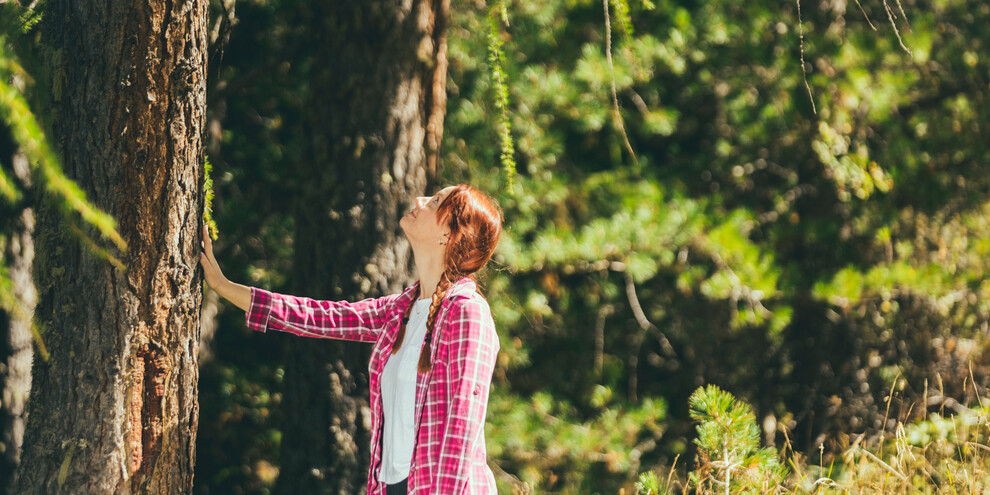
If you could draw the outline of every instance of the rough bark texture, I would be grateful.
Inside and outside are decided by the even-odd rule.
[[[36,302],[36,293],[31,276],[31,268],[34,256],[34,216],[33,209],[25,207],[13,216],[0,234],[0,263],[6,267],[14,297],[21,312],[12,314],[0,308],[0,494],[13,493],[12,481],[15,470],[19,463],[26,418],[26,405],[31,387],[31,366],[33,354],[30,321]],[[23,154],[15,153],[11,160],[16,177],[25,185],[30,185],[30,173],[27,161]]]
[[[310,161],[300,172],[311,179],[310,189],[299,197],[295,209],[296,227],[293,291],[310,297],[353,301],[397,292],[413,281],[410,249],[399,227],[399,220],[428,184],[428,162],[436,173],[445,104],[446,56],[445,22],[447,1],[393,2],[381,0],[313,5],[311,30],[317,61],[313,66],[309,145]],[[281,471],[275,491],[282,494],[315,493],[350,495],[365,492],[370,454],[370,422],[367,369],[371,345],[342,342],[318,342],[293,336],[287,343]]]
[[[202,140],[205,111],[207,0],[122,1],[52,0],[46,3],[43,33],[50,79],[52,137],[67,175],[81,186],[90,201],[117,218],[119,232],[128,245],[127,253],[116,253],[128,269],[124,273],[91,252],[72,235],[51,202],[38,207],[35,274],[38,291],[37,321],[43,325],[51,360],[34,366],[32,396],[21,465],[16,480],[17,494],[186,493],[191,492],[197,422],[197,355],[201,285],[198,267],[201,216]],[[91,238],[99,238],[91,227],[82,228]]]

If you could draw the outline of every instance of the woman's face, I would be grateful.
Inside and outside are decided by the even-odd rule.
[[[446,242],[445,236],[449,233],[449,229],[446,225],[442,226],[438,224],[437,210],[440,204],[455,187],[450,186],[441,190],[431,197],[417,197],[414,202],[414,208],[400,219],[400,226],[411,242],[419,242],[425,245],[442,249],[442,245],[438,241]]]

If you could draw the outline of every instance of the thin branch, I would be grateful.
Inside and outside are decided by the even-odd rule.
[[[807,78],[804,56],[803,29],[800,7],[800,0],[796,0],[797,8],[799,33],[800,45],[800,60],[802,71],[804,84],[808,93],[812,105],[813,113],[817,116],[817,112],[812,93]]]
[[[614,307],[608,303],[600,307],[598,312],[596,326],[594,355],[593,366],[599,379],[603,376],[604,329],[607,317],[613,313]]]
[[[894,18],[894,13],[891,9],[887,1],[888,0],[884,0],[883,4],[886,11],[891,24],[893,28],[900,45],[908,54],[913,56],[912,52],[905,46],[902,39]]]
[[[964,444],[968,445],[982,449],[988,451],[990,451],[990,447],[975,442],[969,441],[968,441]]]
[[[927,406],[931,407],[937,404],[939,407],[938,416],[945,416],[943,411],[947,407],[958,413],[966,412],[971,413],[975,413],[975,411],[961,404],[956,400],[951,397],[945,397],[942,395],[934,395],[936,396],[929,397]],[[941,388],[942,381],[940,376],[939,378],[939,388]]]
[[[977,402],[982,408],[983,402],[978,390],[979,386],[976,381],[973,374],[972,365],[972,360],[968,362],[969,368],[970,379],[974,389],[974,392],[977,398]]]
[[[830,487],[836,487],[839,485],[835,481],[827,477],[823,477],[816,480],[813,485],[814,486],[822,485]]]
[[[912,30],[909,22],[901,4],[901,0],[896,0],[899,11],[900,10],[901,14],[904,19],[908,29],[908,32],[912,32]]]
[[[633,158],[634,163],[638,164],[638,160],[629,140],[626,132],[624,128],[623,120],[620,113],[616,87],[613,61],[611,51],[611,32],[609,10],[609,0],[603,0],[606,32],[606,53],[610,74],[611,90],[613,102],[613,108],[615,119],[627,150]]]
[[[641,113],[645,115],[649,113],[649,110],[645,102],[641,96],[636,92],[630,88],[630,91],[632,94],[631,98],[634,104]]]
[[[667,480],[665,486],[669,487],[670,485],[671,478],[673,474],[675,471],[677,461],[680,455],[679,452],[675,457],[675,458],[668,473]]]
[[[513,486],[513,493],[519,493],[525,495],[532,493],[533,486],[528,482],[524,482],[517,477],[505,471],[498,463],[491,459],[489,459],[489,467],[494,468],[494,473],[504,479],[508,480]]]
[[[859,448],[862,453],[872,460],[878,463],[896,476],[903,481],[907,481],[906,475],[905,476],[885,462],[874,455],[867,450],[860,446]]]
[[[731,294],[733,318],[735,318],[737,310],[736,305],[741,298],[747,302],[754,313],[758,310],[763,317],[767,318],[772,317],[773,313],[764,306],[759,298],[755,297],[754,292],[750,287],[743,285],[741,279],[721,256],[716,252],[712,252],[711,255],[714,262],[719,269],[727,271],[736,284]]]
[[[641,306],[637,296],[633,279],[628,271],[623,275],[625,276],[626,294],[629,301],[630,307],[638,323],[643,331],[650,329],[655,329],[658,333],[661,345],[666,353],[671,356],[676,355],[669,341],[659,329],[648,320]]]
[[[855,0],[860,9],[867,21],[871,28],[875,31],[878,29],[874,26],[866,12],[862,6],[859,0]]]

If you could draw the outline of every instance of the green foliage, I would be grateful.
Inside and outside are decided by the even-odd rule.
[[[2,169],[0,169],[0,194],[10,203],[15,203],[22,197],[21,193]]]
[[[228,445],[226,449],[198,449],[196,492],[207,492],[210,486],[237,486],[249,493],[269,493],[278,473],[278,456],[282,433],[275,427],[275,418],[282,396],[277,392],[284,373],[283,369],[259,363],[259,354],[249,352],[249,359],[255,361],[243,363],[227,361],[210,361],[202,365],[202,379],[217,386],[202,388],[200,394],[201,409],[217,412],[201,418],[199,435],[209,445]]]
[[[204,162],[204,183],[203,188],[205,192],[204,210],[203,217],[204,222],[209,228],[210,237],[214,240],[218,240],[217,226],[213,216],[213,205],[214,192],[212,174],[212,165],[207,155]]]
[[[57,202],[73,231],[91,251],[106,259],[119,268],[124,266],[105,250],[95,245],[73,222],[69,215],[78,214],[85,223],[93,226],[123,250],[127,245],[116,231],[114,219],[90,203],[81,189],[64,175],[58,160],[28,103],[27,94],[33,91],[34,80],[21,63],[19,52],[29,52],[34,49],[30,42],[34,28],[41,19],[41,11],[22,7],[14,2],[0,6],[0,118],[12,138],[18,152],[24,154],[48,197]],[[30,315],[26,314],[14,294],[12,284],[5,265],[0,265],[0,307],[15,317],[31,321],[31,331],[41,359],[47,362],[49,355],[42,337],[42,330]],[[31,206],[27,203],[21,204],[24,194],[6,172],[0,167],[0,193],[7,202],[19,208]]]
[[[786,474],[786,470],[780,463],[773,448],[759,448],[759,432],[751,406],[713,385],[697,389],[689,400],[691,418],[697,422],[698,465],[691,475],[691,481],[696,485],[712,491],[716,486],[725,488],[727,493],[764,493],[771,487],[778,486]]]
[[[757,449],[758,433],[748,406],[712,385],[697,390],[691,399],[692,416],[698,420],[699,463],[683,489],[685,493],[712,494],[733,493],[984,493],[990,486],[990,446],[990,399],[968,408],[949,399],[954,411],[950,414],[934,413],[906,425],[898,421],[894,431],[868,435],[863,433],[850,445],[844,446],[841,453],[824,456],[824,445],[814,462],[792,452],[788,463],[795,469],[788,474],[779,464],[777,455],[771,448]],[[717,479],[732,462],[717,456],[719,452],[750,452],[749,468],[761,467],[768,472],[756,474],[763,479],[750,487],[732,477],[748,473],[733,471],[728,485]],[[672,492],[670,486],[680,484],[672,465],[666,481],[662,486],[654,470],[641,473],[636,487],[638,495]],[[737,456],[739,468],[747,463]]]
[[[126,250],[126,243],[116,231],[116,222],[112,217],[100,211],[88,202],[83,191],[63,174],[58,160],[51,149],[25,99],[13,84],[6,82],[15,74],[21,72],[20,67],[3,48],[6,44],[0,37],[0,114],[31,164],[41,170],[46,191],[53,197],[58,199],[65,212],[73,211],[81,215],[83,220],[97,228],[103,235],[111,240],[122,250]]]
[[[8,268],[4,265],[0,265],[0,307],[10,315],[14,319],[22,321],[30,321],[30,327],[33,340],[37,346],[39,355],[45,363],[49,360],[50,355],[42,337],[42,327],[31,317],[34,316],[26,313],[20,301],[15,295],[13,284],[8,272]]]
[[[488,17],[489,28],[488,47],[488,59],[490,76],[494,84],[495,96],[494,102],[500,116],[500,126],[501,150],[500,159],[506,175],[507,185],[506,190],[512,192],[516,166],[514,155],[515,151],[511,133],[511,126],[508,113],[509,102],[506,76],[502,62],[503,55],[502,44],[499,33],[499,18],[508,23],[507,13],[502,0],[497,0],[495,4],[490,7]]]
[[[572,493],[586,493],[609,486],[617,488],[628,472],[637,472],[642,453],[662,435],[667,408],[662,400],[648,399],[637,405],[620,405],[609,400],[607,388],[602,390],[593,414],[584,420],[573,406],[544,392],[538,392],[528,399],[514,395],[504,389],[494,388],[490,399],[486,435],[489,457],[504,470],[516,473],[522,482],[550,490]],[[511,486],[504,486],[499,491],[511,492]],[[585,476],[593,472],[594,479]]]
[[[633,29],[632,22],[629,11],[629,5],[627,0],[608,0],[615,12],[615,17],[624,33],[628,37],[633,37]]]
[[[660,481],[657,475],[654,471],[649,471],[641,474],[635,486],[637,495],[665,495],[672,492],[665,487],[660,486]]]
[[[795,449],[818,448],[806,442],[881,421],[888,369],[902,369],[914,381],[949,373],[961,379],[959,364],[973,358],[981,384],[990,370],[979,362],[988,344],[983,328],[990,319],[986,275],[990,256],[987,176],[978,164],[986,148],[977,139],[987,118],[986,87],[973,83],[990,59],[977,55],[989,40],[983,34],[959,37],[938,30],[937,23],[970,33],[990,12],[973,2],[906,11],[914,28],[903,36],[916,58],[908,59],[891,34],[871,29],[854,3],[841,23],[832,11],[804,6],[805,54],[818,115],[811,112],[798,59],[797,19],[794,5],[769,10],[759,4],[657,2],[655,10],[641,10],[631,1],[633,30],[615,53],[615,79],[626,130],[641,164],[624,165],[622,137],[611,128],[610,78],[601,25],[601,2],[513,2],[513,37],[505,43],[505,70],[515,75],[509,87],[519,172],[514,196],[500,195],[507,226],[495,259],[501,268],[489,283],[493,312],[504,339],[505,364],[515,388],[526,393],[541,389],[581,405],[600,384],[618,392],[633,389],[678,403],[686,401],[698,380],[725,384],[759,404],[759,416],[793,414],[802,432]],[[487,41],[476,13],[454,12],[450,78],[455,88],[447,119],[448,181],[467,180],[489,190],[500,191],[486,121],[498,111],[478,103],[491,90],[478,56]],[[638,348],[639,324],[625,288],[625,273],[632,275],[642,312],[654,327]],[[657,451],[672,457],[687,434],[685,413],[670,418],[674,426]],[[597,333],[602,334],[601,370],[566,374],[573,362],[590,362]],[[933,344],[956,334],[973,340],[967,355]],[[663,351],[660,334],[670,340],[676,356]],[[933,77],[936,58],[950,65]],[[886,14],[863,4],[872,19]]]
[[[123,265],[105,249],[99,247],[75,225],[74,214],[78,214],[85,224],[91,225],[123,251],[127,249],[126,243],[116,230],[116,222],[110,215],[101,211],[87,200],[84,192],[62,172],[60,162],[50,145],[24,93],[32,89],[33,79],[22,66],[16,54],[17,49],[25,50],[24,45],[28,42],[22,39],[40,19],[41,14],[9,3],[0,9],[0,117],[4,122],[20,152],[24,154],[33,170],[39,171],[39,180],[49,198],[57,202],[76,236],[95,254],[108,260],[119,269],[124,269]],[[0,180],[0,190],[11,190],[5,194],[10,198],[15,198],[20,195],[13,191],[8,178],[4,175]]]
[[[23,34],[30,33],[43,18],[44,10],[43,11],[44,2],[39,1],[34,4],[32,8],[25,8],[19,13],[17,21],[20,27],[19,31]],[[10,27],[8,25],[4,27]]]
[[[982,408],[978,403],[971,407],[955,404],[954,411],[934,412],[906,425],[898,421],[894,430],[850,446],[842,454],[826,474],[823,469],[808,468],[808,472],[821,471],[820,476],[827,476],[830,485],[849,491],[870,491],[888,493],[985,493],[990,486],[990,402],[985,399]],[[815,488],[808,478],[795,481],[796,489],[810,490]]]
[[[901,31],[909,57],[891,32],[882,3],[802,5],[804,55],[817,112],[813,114],[802,76],[796,4],[611,0],[620,41],[612,62],[621,119],[639,164],[624,163],[624,137],[616,130],[601,1],[548,0],[452,9],[449,27],[449,71],[441,182],[467,182],[498,195],[507,223],[485,287],[502,344],[489,417],[488,453],[504,492],[517,480],[537,490],[565,493],[613,493],[636,482],[636,462],[613,463],[628,472],[609,472],[607,454],[617,459],[654,432],[631,423],[621,439],[595,441],[648,399],[678,405],[665,412],[663,434],[654,445],[642,444],[640,464],[659,467],[687,449],[694,431],[686,404],[699,383],[718,383],[751,401],[756,418],[778,418],[778,428],[792,432],[789,453],[818,452],[820,438],[836,451],[850,447],[842,439],[883,422],[890,385],[945,378],[946,394],[973,401],[960,387],[968,361],[974,364],[974,381],[985,388],[990,258],[990,180],[984,169],[987,86],[990,7],[975,0],[904,5],[913,29]],[[228,255],[231,277],[285,289],[294,229],[282,200],[311,178],[284,166],[307,161],[303,113],[314,44],[328,41],[306,27],[307,6],[277,1],[238,4],[238,21],[225,52],[214,117],[224,122],[224,135],[210,157],[224,172],[216,177],[218,218],[238,244]],[[836,473],[796,461],[791,485],[817,489],[852,466],[834,454]],[[878,491],[885,468],[861,453],[855,455],[862,472],[879,467],[863,491]],[[228,451],[238,440],[227,436],[202,452]],[[243,335],[219,332],[233,355]],[[937,479],[965,479],[959,463]],[[268,435],[260,423],[244,430],[247,438]],[[227,313],[223,325],[242,329],[243,321]],[[892,449],[867,449],[889,463]],[[908,385],[904,394],[922,395],[924,387]],[[249,471],[254,459],[231,461]]]

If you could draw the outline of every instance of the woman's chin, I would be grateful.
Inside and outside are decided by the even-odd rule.
[[[411,219],[407,215],[401,218],[399,223],[400,229],[405,237],[409,240],[408,224]]]

